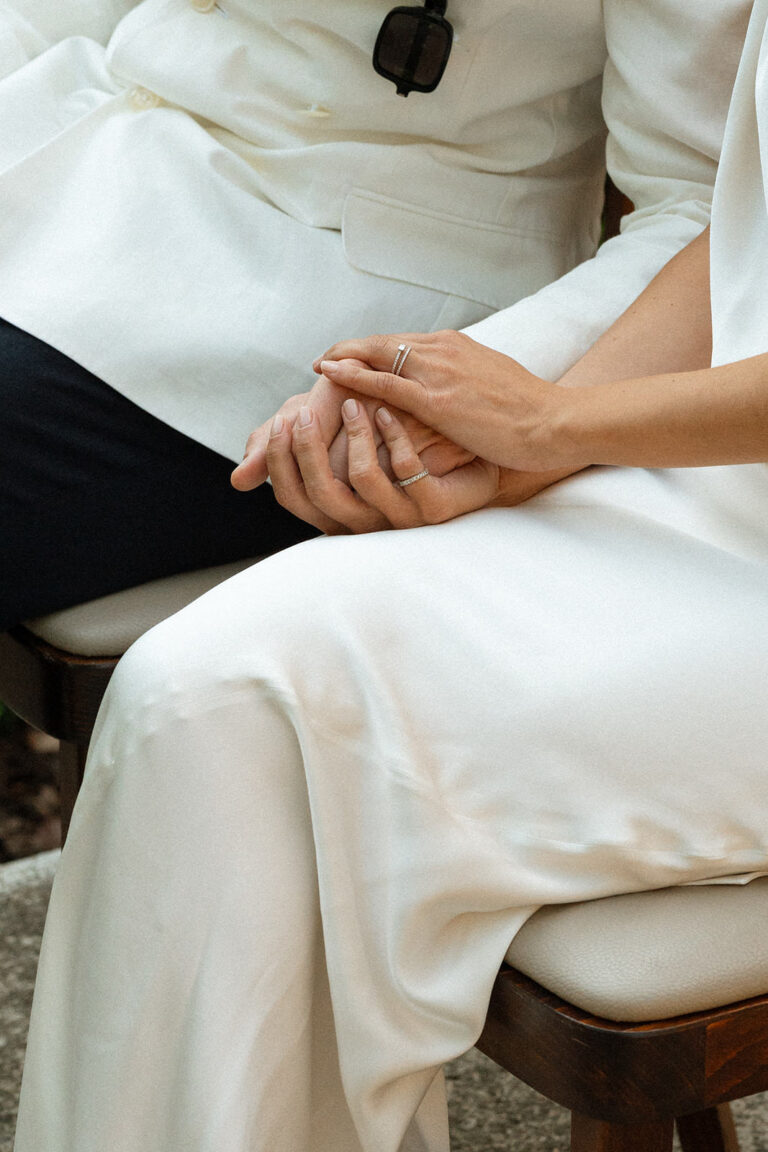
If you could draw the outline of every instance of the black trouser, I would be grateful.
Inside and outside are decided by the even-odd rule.
[[[315,530],[279,508],[268,485],[246,494],[235,492],[228,483],[232,463],[152,417],[64,355],[0,319],[0,632],[13,623],[157,578],[275,550],[316,534]]]

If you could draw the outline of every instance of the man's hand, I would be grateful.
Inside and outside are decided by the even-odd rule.
[[[270,438],[266,456],[277,500],[291,512],[329,534],[360,533],[438,523],[480,508],[517,505],[570,473],[567,468],[534,474],[504,469],[476,457],[440,477],[431,474],[401,489],[391,478],[406,479],[425,470],[424,454],[419,455],[403,423],[386,409],[379,407],[372,422],[360,401],[350,398],[343,404],[343,419],[348,438],[349,485],[333,474],[317,421],[309,407],[304,406],[292,430],[285,422]],[[376,442],[375,425],[392,464],[388,471],[383,470]]]
[[[306,406],[314,413],[321,441],[328,449],[332,473],[345,484],[348,480],[347,432],[343,424],[341,410],[343,401],[356,395],[351,391],[321,376],[310,392],[293,396],[283,404],[278,413],[288,430],[293,429],[301,407]],[[415,448],[433,475],[442,476],[473,459],[473,455],[408,414],[393,409],[411,438]],[[267,447],[274,420],[274,416],[253,432],[248,439],[244,460],[232,473],[231,483],[238,490],[247,491],[261,485],[267,478]],[[371,422],[380,465],[387,475],[392,476],[389,453],[374,419],[375,410],[379,407],[379,402],[366,397],[355,396],[364,407]]]
[[[310,406],[315,414],[323,443],[327,446],[332,443],[342,425],[341,404],[351,394],[349,390],[333,383],[322,375],[309,392],[291,397],[281,406],[276,416],[281,418],[288,429],[292,428],[302,406]],[[272,417],[249,435],[243,460],[234,470],[231,477],[232,486],[241,491],[248,491],[264,483],[268,475],[266,452],[271,429],[276,417]]]
[[[499,468],[475,457],[441,476],[429,475],[401,489],[381,467],[373,424],[358,399],[349,398],[343,404],[343,419],[348,438],[349,486],[334,476],[318,422],[309,406],[302,406],[292,429],[285,421],[274,427],[267,446],[267,463],[277,501],[293,513],[328,534],[359,533],[437,523],[489,504],[498,492]],[[397,479],[405,479],[423,470],[425,466],[402,423],[385,409],[377,409],[375,422],[391,463],[391,471]]]

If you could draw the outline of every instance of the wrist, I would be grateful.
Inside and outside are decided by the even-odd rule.
[[[500,468],[496,495],[489,503],[489,507],[512,507],[520,504],[552,485],[581,470],[579,467],[563,466],[563,467],[539,471],[519,471],[514,469]]]
[[[557,471],[566,474],[577,471],[594,463],[593,454],[594,417],[591,411],[591,396],[584,402],[591,389],[574,389],[555,384],[543,413],[530,437],[532,468],[538,471]]]

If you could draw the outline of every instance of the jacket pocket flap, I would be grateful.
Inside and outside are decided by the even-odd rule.
[[[345,199],[342,228],[345,257],[353,267],[377,275],[419,285],[501,309],[532,293],[570,269],[573,262],[568,246],[543,231],[525,231],[436,212],[364,190],[351,190]]]

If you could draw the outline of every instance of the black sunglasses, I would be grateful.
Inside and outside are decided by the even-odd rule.
[[[444,17],[447,0],[426,0],[424,8],[401,6],[394,8],[385,18],[379,31],[373,53],[373,66],[377,73],[394,83],[399,95],[407,96],[411,91],[432,92],[440,82],[450,54],[453,36],[453,27]]]

